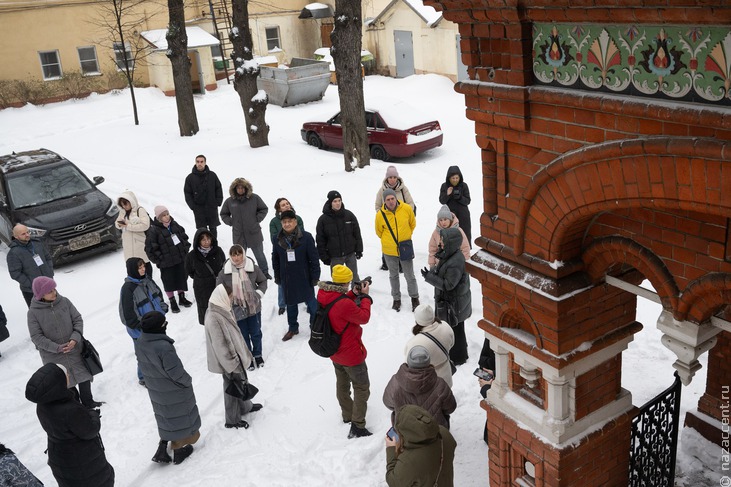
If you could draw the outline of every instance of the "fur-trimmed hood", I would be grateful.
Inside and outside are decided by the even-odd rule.
[[[239,199],[248,199],[252,196],[253,192],[253,186],[249,181],[244,178],[235,178],[229,188],[229,194],[232,198]],[[236,191],[236,186],[243,185],[245,189],[243,196],[239,196]]]
[[[349,290],[349,283],[345,284],[339,284],[328,281],[318,281],[317,287],[325,291],[335,292],[343,294],[347,293]]]

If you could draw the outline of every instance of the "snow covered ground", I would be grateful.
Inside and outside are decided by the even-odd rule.
[[[373,230],[373,201],[389,163],[374,160],[368,169],[344,173],[342,152],[314,150],[299,139],[302,122],[325,119],[338,111],[337,87],[331,85],[322,101],[289,108],[270,106],[266,118],[271,127],[270,146],[254,150],[248,147],[239,100],[231,86],[222,83],[217,90],[195,98],[201,132],[192,138],[179,138],[174,98],[167,98],[157,89],[137,89],[141,126],[133,126],[128,92],[114,93],[41,107],[0,110],[0,154],[44,147],[58,152],[76,163],[89,177],[103,175],[107,180],[99,187],[114,199],[126,188],[135,192],[141,204],[149,210],[163,203],[192,236],[195,221],[183,200],[182,187],[197,154],[203,153],[225,187],[236,177],[246,177],[269,206],[280,196],[287,197],[312,232],[329,189],[340,190],[345,206],[358,216],[364,237],[365,253],[359,264],[360,276],[373,275],[373,314],[363,333],[372,388],[366,426],[375,434],[370,438],[348,440],[335,395],[335,377],[329,360],[316,357],[307,346],[306,312],[300,311],[301,334],[287,343],[280,340],[287,328],[285,316],[278,316],[274,284],[263,300],[264,368],[250,373],[250,380],[262,390],[256,400],[264,403],[263,411],[249,415],[249,430],[224,429],[221,376],[207,372],[203,328],[197,323],[195,307],[170,316],[168,331],[188,372],[192,375],[203,424],[194,455],[180,466],[163,466],[149,462],[159,439],[146,390],[136,383],[133,346],[118,318],[117,302],[125,271],[121,250],[57,269],[58,292],[70,298],[85,318],[85,334],[99,350],[106,369],[93,383],[94,398],[107,402],[102,409],[102,437],[119,486],[221,486],[385,486],[385,453],[383,437],[389,426],[389,412],[380,401],[385,384],[404,360],[403,349],[414,321],[410,311],[392,312],[387,274],[380,270],[380,246]],[[375,106],[379,95],[405,100],[440,121],[444,135],[444,146],[395,164],[415,198],[418,212],[415,235],[417,267],[426,265],[427,243],[436,221],[439,188],[450,165],[459,164],[475,198],[471,206],[473,215],[480,214],[480,153],[474,141],[474,125],[464,118],[464,101],[447,78],[427,75],[398,79],[368,76],[365,80],[366,105]],[[0,245],[0,301],[7,315],[11,337],[0,345],[0,438],[47,485],[55,485],[44,454],[46,437],[37,420],[33,404],[24,399],[25,383],[42,363],[29,338],[25,319],[26,307],[16,283],[8,277],[5,258],[7,247]],[[456,374],[453,389],[459,404],[450,424],[458,445],[455,461],[455,485],[463,487],[488,485],[487,447],[482,440],[483,413],[476,379],[472,375],[484,336],[475,325],[480,313],[479,286],[473,281],[473,316],[466,325],[470,359]],[[653,303],[642,303],[637,317],[645,326],[624,355],[623,386],[633,393],[634,404],[640,406],[672,383],[674,356],[662,346],[654,324],[660,311]],[[694,436],[685,434],[679,456],[679,484],[702,485],[704,467],[687,451],[709,451],[710,445]],[[705,386],[705,368],[683,392],[682,411],[695,408]],[[422,302],[432,302],[433,288],[418,278]],[[226,250],[232,241],[228,226],[219,228],[220,246]]]

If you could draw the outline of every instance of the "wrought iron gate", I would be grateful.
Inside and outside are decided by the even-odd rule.
[[[676,370],[674,384],[644,405],[637,416],[632,420],[632,431],[630,452],[629,487],[672,487],[674,482],[680,407],[680,400],[682,384]]]

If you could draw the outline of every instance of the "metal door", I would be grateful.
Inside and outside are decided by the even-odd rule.
[[[395,30],[394,33],[395,51],[396,63],[396,78],[403,78],[414,74],[414,62],[413,51],[412,32],[408,31],[401,31]]]

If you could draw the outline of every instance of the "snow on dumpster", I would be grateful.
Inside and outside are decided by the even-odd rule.
[[[315,101],[322,99],[330,81],[329,63],[311,59],[293,58],[289,67],[272,67],[260,66],[260,74],[257,83],[258,88],[265,90],[269,97],[269,101],[276,105],[284,107]]]

